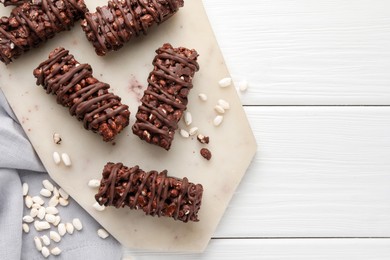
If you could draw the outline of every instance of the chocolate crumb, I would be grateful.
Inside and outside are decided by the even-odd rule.
[[[200,143],[204,144],[208,144],[209,142],[209,137],[207,136],[205,136],[201,134],[200,133],[197,137],[197,139]]]
[[[210,160],[212,156],[211,152],[206,148],[202,148],[200,151],[200,153],[202,156],[203,157],[208,160]]]

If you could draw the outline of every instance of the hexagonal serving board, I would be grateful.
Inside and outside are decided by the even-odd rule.
[[[103,57],[98,57],[82,31],[78,22],[71,32],[63,32],[40,48],[30,51],[8,66],[0,65],[0,86],[51,177],[61,186],[86,210],[126,247],[164,251],[183,251],[200,252],[205,248],[224,213],[232,196],[256,151],[256,143],[234,86],[221,89],[217,82],[229,74],[200,0],[185,0],[185,6],[176,15],[163,24],[152,29],[148,36],[139,38],[128,44],[121,50]],[[155,55],[155,50],[165,42],[169,42],[174,46],[183,46],[196,49],[199,53],[199,62],[201,69],[194,77],[194,87],[189,96],[188,111],[192,112],[193,122],[190,127],[198,127],[200,133],[210,136],[210,145],[202,145],[193,137],[185,139],[177,132],[170,151],[148,144],[132,134],[131,129],[140,99],[146,86],[148,74],[152,69],[152,61]],[[114,93],[122,97],[123,103],[128,104],[131,112],[131,125],[127,128],[111,143],[104,143],[98,135],[83,129],[82,123],[71,117],[67,109],[57,104],[54,96],[47,95],[42,87],[36,86],[32,71],[57,46],[66,47],[80,62],[92,64],[96,78],[110,84]],[[100,178],[103,167],[108,161],[121,162],[128,166],[138,165],[145,170],[160,170],[167,169],[169,175],[180,177],[188,177],[190,181],[204,185],[204,192],[202,204],[199,214],[200,221],[195,223],[183,223],[170,218],[145,216],[143,212],[138,210],[108,208],[101,213],[92,208],[96,191],[86,186],[90,179]],[[219,127],[215,127],[212,122],[216,114],[214,107],[219,99],[226,99],[231,107],[225,115],[224,121]],[[69,153],[72,161],[72,167],[54,164],[52,157],[53,151]],[[202,147],[207,147],[212,153],[212,159],[208,161],[201,157],[199,152]],[[103,5],[107,1],[85,0],[91,11],[98,5]],[[59,133],[63,139],[61,145],[54,144],[52,137],[53,133]],[[205,103],[197,97],[199,93],[207,93],[208,99]],[[10,8],[0,7],[0,15],[8,15]],[[188,130],[184,123],[180,121],[180,127]]]

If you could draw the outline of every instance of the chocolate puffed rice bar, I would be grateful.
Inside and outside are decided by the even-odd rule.
[[[17,6],[27,2],[32,2],[28,0],[0,0],[0,3],[4,4],[4,6],[8,6],[12,5]]]
[[[203,189],[202,185],[189,182],[187,178],[180,179],[175,177],[169,177],[166,170],[160,172],[154,171],[146,172],[136,166],[130,168],[125,166],[121,163],[115,163],[109,162],[104,166],[101,183],[98,192],[95,196],[96,201],[101,205],[108,206],[113,206],[117,208],[126,207],[133,209],[143,210],[146,215],[157,216],[164,216],[185,222],[192,221],[198,222],[198,214],[201,204]]]
[[[110,0],[107,6],[98,7],[95,13],[86,13],[85,18],[81,23],[82,28],[86,34],[87,39],[93,44],[96,52],[99,56],[103,56],[111,51],[120,49],[126,43],[142,34],[146,35],[150,27],[156,24],[161,24],[176,13],[184,4],[183,0]]]
[[[121,98],[108,91],[111,85],[101,82],[92,76],[93,71],[89,64],[80,64],[69,51],[59,46],[49,54],[49,59],[43,62],[32,72],[37,79],[36,85],[42,85],[47,94],[52,94],[57,96],[57,103],[69,108],[70,114],[77,117],[78,120],[83,122],[85,129],[95,132],[102,136],[104,141],[112,141],[129,123],[129,119],[130,113],[127,105],[121,104]]]
[[[150,73],[148,80],[148,86],[141,100],[141,104],[136,115],[136,121],[132,128],[134,134],[149,143],[155,144],[167,150],[170,149],[178,123],[187,107],[189,90],[193,87],[192,82],[195,72],[199,70],[199,66],[197,62],[198,53],[194,50],[192,50],[182,47],[174,48],[169,44],[164,44],[162,47],[156,50],[157,54],[153,61],[154,70]]]
[[[10,63],[25,52],[40,45],[60,32],[71,29],[76,21],[83,17],[88,10],[83,0],[41,0],[38,5],[27,2],[12,9],[10,17],[0,17],[0,60],[6,64]]]

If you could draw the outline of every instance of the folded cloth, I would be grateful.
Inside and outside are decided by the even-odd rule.
[[[22,129],[17,119],[10,108],[0,88],[0,206],[0,259],[14,260],[25,259],[42,259],[42,254],[36,250],[33,240],[35,236],[49,235],[50,230],[57,231],[57,228],[39,232],[35,230],[33,223],[29,224],[31,231],[27,234],[22,231],[22,217],[30,212],[24,205],[24,200],[22,194],[22,183],[25,182],[29,184],[29,194],[32,196],[39,195],[43,180],[47,179],[57,186],[49,177]],[[114,238],[110,237],[104,240],[97,236],[97,230],[102,227],[84,211],[74,200],[70,199],[68,207],[57,206],[63,223],[70,222],[75,218],[80,218],[84,228],[80,231],[75,231],[72,235],[66,234],[58,244],[52,241],[48,248],[59,247],[63,252],[55,259],[70,259],[75,260],[80,259],[84,260],[89,259],[99,260],[100,259],[121,259],[122,251],[122,247]]]

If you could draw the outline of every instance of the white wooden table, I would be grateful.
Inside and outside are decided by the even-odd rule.
[[[258,152],[224,216],[206,251],[202,254],[166,254],[125,250],[125,259],[305,259],[390,259],[390,0],[248,0],[239,2],[234,0],[204,0],[205,8],[235,82],[245,79],[250,83],[250,88],[241,97],[258,143]]]

